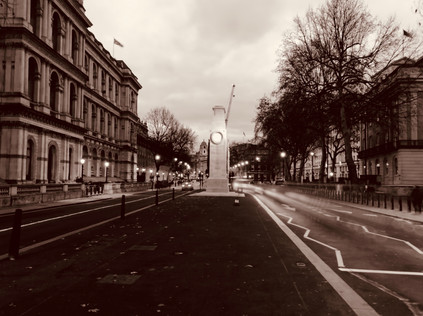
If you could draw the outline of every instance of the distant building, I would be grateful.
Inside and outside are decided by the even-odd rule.
[[[2,2],[0,9],[0,53],[2,65],[0,69],[0,166],[0,178],[10,183],[44,183],[75,182],[84,173],[84,180],[104,181],[107,173],[111,181],[135,181],[137,173],[137,133],[144,128],[137,115],[137,94],[142,87],[135,76],[123,61],[114,59],[110,54],[88,29],[92,25],[86,16],[82,0],[55,1],[17,0]]]
[[[270,181],[274,180],[273,165],[269,150],[263,146],[249,143],[243,143],[230,146],[230,173],[233,177],[249,179],[253,181],[260,182]]]
[[[208,166],[208,144],[203,140],[199,147],[199,151],[197,151],[193,160],[194,162],[194,170],[196,174],[206,174]]]

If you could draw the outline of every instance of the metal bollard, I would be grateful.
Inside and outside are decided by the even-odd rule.
[[[125,219],[125,195],[122,195],[121,204],[121,219]]]
[[[21,232],[22,210],[23,209],[16,209],[14,217],[13,228],[10,241],[9,248],[9,259],[11,260],[15,260],[19,255],[20,238]]]
[[[159,203],[157,202],[159,202],[158,195],[158,190],[157,188],[155,198],[155,203],[157,207]]]

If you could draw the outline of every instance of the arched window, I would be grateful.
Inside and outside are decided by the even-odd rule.
[[[57,167],[56,154],[56,147],[53,145],[51,145],[48,150],[48,157],[47,176],[48,183],[55,182],[56,178]]]
[[[77,65],[78,63],[78,49],[79,45],[78,40],[78,36],[75,30],[72,30],[72,34],[71,51],[72,49],[71,54],[73,62],[73,64]]]
[[[33,178],[33,170],[34,150],[34,144],[32,140],[28,140],[27,144],[26,157],[26,180],[32,180]]]
[[[75,118],[76,116],[76,109],[77,97],[75,85],[72,82],[70,85],[70,93],[69,98],[70,96],[69,103],[70,107],[69,111],[72,118]]]
[[[58,52],[60,53],[61,39],[61,34],[62,30],[61,25],[61,21],[58,13],[56,11],[53,15],[52,30],[52,37],[53,49]]]
[[[58,110],[58,96],[60,85],[58,76],[56,72],[54,72],[51,74],[50,81],[50,107],[51,111],[57,112]]]
[[[38,71],[38,65],[35,59],[31,57],[30,59],[29,57],[28,70],[28,95],[31,101],[33,102],[37,102],[38,89],[38,85],[40,78],[40,74]]]

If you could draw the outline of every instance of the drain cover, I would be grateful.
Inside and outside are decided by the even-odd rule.
[[[99,280],[98,283],[107,284],[112,284],[129,285],[135,283],[140,277],[140,275],[123,275],[109,274]]]

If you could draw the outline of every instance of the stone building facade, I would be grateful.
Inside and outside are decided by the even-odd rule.
[[[137,153],[137,131],[143,130],[137,111],[137,95],[142,87],[133,73],[123,61],[114,59],[110,54],[88,29],[92,24],[85,15],[83,0],[5,0],[0,7],[0,145],[0,179],[10,183],[47,183],[74,182],[83,175],[85,181],[105,181],[106,173],[111,181],[136,181]]]
[[[386,96],[386,101],[395,106],[389,107],[392,113],[388,122],[382,121],[369,124],[362,124],[360,132],[361,142],[359,157],[362,167],[361,174],[374,177],[378,184],[392,186],[398,186],[423,185],[423,74],[423,57],[416,61],[407,58],[403,58],[378,74],[379,84],[375,89]]]

